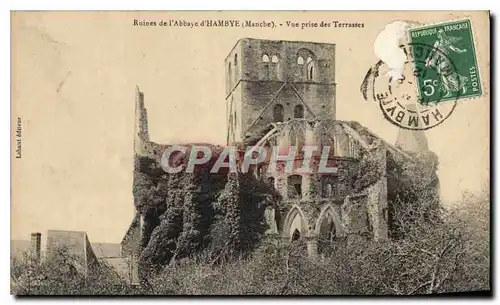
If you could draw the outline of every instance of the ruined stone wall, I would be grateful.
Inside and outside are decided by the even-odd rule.
[[[353,196],[348,196],[342,204],[341,207],[341,212],[344,229],[345,236],[359,235],[369,237],[373,237],[373,232],[371,216],[369,214],[369,201],[367,195],[357,195]]]
[[[279,149],[279,155],[288,155],[291,146],[295,146],[296,154],[293,167],[291,172],[285,172],[286,161],[277,161],[277,168],[270,168],[271,164],[268,158],[262,168],[266,179],[273,176],[276,189],[283,199],[301,199],[308,200],[326,196],[325,188],[330,184],[327,197],[344,197],[353,191],[355,177],[358,173],[357,165],[358,161],[357,157],[359,148],[354,148],[355,142],[349,139],[348,135],[331,120],[310,120],[293,119],[280,125],[280,130],[271,137],[267,149],[271,149],[275,144]],[[310,174],[300,173],[299,169],[304,166],[304,154],[301,149],[303,145],[312,145],[317,146],[317,150],[313,153],[309,166],[313,170]],[[289,179],[297,175],[301,177],[302,189],[302,198],[293,195],[294,189],[290,186]],[[335,173],[319,173],[320,160],[327,156],[326,167],[337,169]],[[330,146],[329,155],[324,155],[323,150],[325,146]],[[338,156],[339,152],[343,156]]]
[[[84,272],[88,272],[92,268],[97,267],[99,263],[88,238],[86,232],[71,231],[49,230],[47,233],[47,243],[46,258],[50,260],[58,256],[62,252],[67,254],[75,264],[75,267]]]
[[[368,196],[367,201],[367,206],[372,228],[373,228],[373,236],[375,240],[385,239],[388,237],[387,214],[388,201],[387,200],[387,149],[380,144],[373,153],[373,158],[377,160],[377,165],[379,169],[377,171],[380,175],[375,183],[367,187],[366,191]]]
[[[275,183],[275,188],[284,200],[290,199],[299,200],[312,200],[322,198],[342,199],[348,194],[352,193],[354,189],[354,182],[358,173],[357,171],[358,161],[351,158],[333,157],[327,166],[337,168],[337,173],[331,174],[316,174],[318,173],[308,174],[284,173],[285,172],[271,173],[265,172],[263,179],[268,179],[273,176]],[[302,187],[302,195],[299,199],[288,182],[290,178],[295,176],[301,177]],[[329,183],[332,187],[331,191],[326,189]],[[297,160],[298,165],[302,164],[302,160]],[[313,166],[317,165],[318,161],[313,161]]]
[[[277,183],[278,191],[282,196],[282,210],[286,215],[297,203],[310,224],[319,221],[319,211],[323,208],[330,206],[340,215],[340,226],[345,228],[345,235],[353,234],[368,236],[378,240],[387,238],[388,234],[387,163],[387,148],[384,142],[366,130],[360,125],[353,122],[340,122],[316,121],[313,143],[327,144],[335,147],[333,156],[329,156],[328,166],[337,168],[337,172],[333,174],[315,174],[302,176],[304,190],[301,198],[291,198],[290,193],[294,189],[288,184],[284,183],[285,179],[281,179],[281,184]],[[350,157],[340,157],[336,154],[346,154]]]

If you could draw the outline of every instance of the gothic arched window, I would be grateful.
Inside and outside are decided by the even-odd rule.
[[[296,199],[300,199],[302,196],[302,177],[299,175],[290,175],[292,176],[288,176],[287,180],[288,188],[288,198]]]
[[[339,195],[338,192],[339,183],[338,182],[338,177],[334,176],[325,176],[323,177],[322,178],[322,197],[328,198],[330,197]]]
[[[313,80],[314,78],[314,65],[310,65],[308,68],[308,80]]]
[[[280,104],[276,104],[273,109],[273,118],[274,122],[283,122],[284,116],[284,109],[282,105]]]
[[[296,105],[294,109],[294,118],[304,118],[304,110],[302,105]]]
[[[332,185],[328,183],[326,186],[326,197],[331,197],[332,195]]]
[[[333,215],[328,211],[325,215],[320,224],[320,229],[318,241],[318,252],[323,253],[330,247],[335,240],[336,236],[336,230]]]
[[[307,79],[309,80],[313,80],[314,78],[314,62],[312,58],[310,57],[308,57],[307,60]]]
[[[262,57],[262,62],[267,63],[270,61],[269,56],[266,54],[265,53]]]
[[[316,57],[314,53],[310,50],[306,48],[301,48],[303,49],[298,50],[297,54],[298,58],[298,62],[300,60],[299,66],[297,72],[298,72],[298,76],[300,76],[301,80],[313,80],[315,77],[316,69],[315,65]]]
[[[273,55],[271,60],[273,64],[274,63],[278,63],[279,62],[279,58],[275,55]]]

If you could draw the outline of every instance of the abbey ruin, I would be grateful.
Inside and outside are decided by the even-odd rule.
[[[321,240],[333,240],[341,238],[366,238],[382,240],[394,237],[397,224],[393,220],[392,202],[403,197],[410,201],[421,189],[432,190],[425,195],[439,197],[439,184],[436,173],[438,160],[428,149],[424,133],[400,129],[396,144],[388,143],[357,122],[340,120],[336,114],[336,44],[290,41],[277,41],[245,38],[238,41],[225,59],[226,79],[226,96],[227,146],[281,147],[285,152],[291,145],[297,148],[296,162],[302,162],[305,156],[300,147],[308,145],[332,148],[326,161],[335,170],[331,173],[304,173],[283,171],[284,164],[270,171],[266,161],[252,169],[253,178],[271,189],[274,195],[262,199],[265,203],[266,234],[278,238],[305,241],[309,255],[316,258],[321,252]],[[172,223],[172,211],[161,200],[179,186],[172,182],[172,177],[151,179],[146,176],[165,177],[165,173],[160,170],[152,174],[149,162],[158,164],[165,149],[170,146],[156,143],[149,139],[144,94],[137,89],[136,98],[136,119],[134,149],[135,158],[134,175],[134,199],[137,213],[122,243],[122,255],[137,257],[159,256],[164,249],[177,249],[164,240],[166,235],[172,241],[182,234],[182,228],[175,233],[162,233],[162,223]],[[207,193],[204,200],[216,201],[227,177],[220,173],[206,176],[197,182]],[[151,199],[140,190],[145,184],[157,194],[160,188],[166,189],[158,199]],[[313,170],[319,164],[321,156],[312,155]],[[186,224],[186,214],[180,216]],[[416,170],[423,170],[422,174],[416,174]]]

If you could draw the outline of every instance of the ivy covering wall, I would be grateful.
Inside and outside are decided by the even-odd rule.
[[[135,207],[144,220],[139,253],[139,261],[142,270],[159,270],[162,266],[191,257],[197,254],[204,253],[214,262],[249,253],[260,241],[267,227],[264,214],[266,207],[276,204],[276,195],[271,185],[255,178],[253,174],[230,173],[210,173],[211,167],[218,156],[214,155],[211,162],[204,166],[196,168],[194,173],[181,172],[176,174],[168,174],[161,168],[158,159],[136,156],[133,193],[135,200]],[[348,170],[350,178],[346,181],[352,194],[360,193],[375,183],[382,177],[386,177],[388,186],[388,209],[389,235],[393,238],[399,238],[405,235],[408,223],[422,221],[439,221],[439,183],[436,172],[438,164],[436,155],[431,152],[419,153],[409,153],[405,156],[398,152],[384,147],[382,143],[365,134],[361,134],[372,147],[374,151],[360,150],[359,162],[353,162]],[[181,158],[180,163],[187,161]]]
[[[268,185],[258,180],[251,174],[230,173],[210,173],[210,166],[195,168],[194,173],[181,172],[176,174],[167,174],[161,168],[157,160],[146,157],[136,157],[133,192],[137,211],[144,216],[144,229],[141,238],[141,245],[139,260],[143,270],[157,270],[173,261],[182,260],[204,251],[216,261],[224,256],[247,253],[257,244],[265,230],[264,211],[270,200],[273,192]]]

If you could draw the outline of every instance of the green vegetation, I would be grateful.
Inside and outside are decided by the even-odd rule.
[[[415,225],[407,231],[405,237],[382,242],[376,242],[362,238],[350,240],[339,240],[332,243],[327,255],[314,260],[307,257],[304,244],[300,240],[293,244],[286,241],[270,238],[262,238],[258,245],[246,255],[236,252],[220,254],[231,239],[229,232],[241,232],[237,223],[218,218],[210,233],[213,238],[205,249],[190,257],[173,260],[148,278],[147,284],[142,287],[133,287],[120,280],[106,268],[102,268],[86,277],[67,268],[61,268],[68,259],[63,252],[57,259],[34,265],[28,258],[21,261],[12,261],[12,293],[20,295],[112,294],[159,294],[172,295],[187,294],[236,295],[241,294],[300,295],[323,294],[375,294],[379,295],[394,294],[419,294],[485,290],[490,290],[490,268],[489,195],[478,196],[466,195],[461,204],[443,212],[439,222],[426,222]],[[234,176],[229,179],[235,183]]]
[[[280,210],[276,195],[268,185],[249,174],[210,174],[210,167],[197,169],[193,174],[183,173],[168,175],[161,171],[155,161],[147,158],[137,158],[134,191],[136,208],[145,216],[145,229],[142,235],[139,263],[141,285],[133,286],[120,279],[113,269],[102,262],[100,268],[89,271],[86,276],[76,268],[70,255],[65,251],[36,265],[27,255],[23,260],[12,260],[12,293],[17,295],[120,294],[153,294],[168,295],[191,294],[231,295],[248,294],[289,295],[401,295],[490,290],[490,207],[489,188],[481,195],[466,194],[460,204],[443,208],[438,199],[439,182],[436,175],[437,159],[433,153],[416,156],[412,165],[389,154],[387,160],[390,240],[377,242],[363,236],[351,235],[346,238],[321,241],[325,249],[320,257],[314,259],[307,257],[304,239],[293,242],[265,234],[264,210],[271,205]],[[360,174],[352,187],[360,189],[370,184],[379,176],[377,159],[365,158],[359,169]]]

